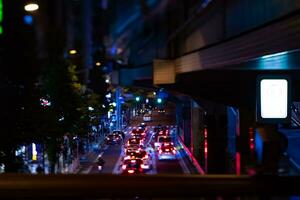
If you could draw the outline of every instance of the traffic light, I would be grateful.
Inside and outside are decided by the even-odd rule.
[[[158,104],[161,104],[162,103],[162,99],[160,98],[158,98],[157,101]]]

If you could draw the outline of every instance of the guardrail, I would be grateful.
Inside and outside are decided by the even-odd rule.
[[[81,199],[104,198],[129,198],[138,197],[151,198],[174,197],[187,199],[193,197],[213,197],[220,196],[224,197],[228,196],[232,197],[247,196],[283,196],[300,195],[299,184],[300,186],[300,177],[286,177],[264,176],[251,177],[247,176],[221,175],[135,175],[131,176],[117,175],[103,175],[99,174],[93,175],[29,175],[7,174],[0,174],[0,199],[15,199],[19,198],[26,199]]]

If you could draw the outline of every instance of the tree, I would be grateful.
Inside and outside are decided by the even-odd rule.
[[[37,92],[36,84],[39,71],[38,62],[36,55],[36,45],[34,30],[33,28],[23,24],[23,5],[16,1],[5,1],[6,12],[5,13],[5,24],[1,49],[1,59],[0,86],[2,94],[0,100],[0,119],[1,123],[0,130],[1,137],[0,144],[0,162],[5,164],[5,172],[17,172],[22,165],[19,158],[15,156],[15,151],[19,146],[21,144],[27,141],[34,136],[32,129],[35,126],[33,121],[26,119],[30,110],[34,110],[34,108],[38,103],[35,98],[38,91]]]

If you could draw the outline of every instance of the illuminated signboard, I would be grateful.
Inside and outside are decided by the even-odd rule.
[[[287,76],[271,75],[266,75],[264,76],[260,76],[257,80],[257,109],[256,114],[258,122],[267,123],[285,123],[289,122],[290,116],[290,81]]]

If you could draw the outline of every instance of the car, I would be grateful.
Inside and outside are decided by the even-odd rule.
[[[124,141],[125,137],[125,133],[121,130],[115,130],[111,133],[113,134],[117,134],[121,136]]]
[[[161,136],[171,136],[171,133],[169,129],[164,128],[163,127],[160,131],[156,132],[155,137],[156,141],[158,137]]]
[[[146,150],[142,149],[139,150],[138,158],[140,158],[143,162],[143,164],[141,166],[144,171],[151,169],[151,158]]]
[[[142,160],[146,160],[150,158],[146,150],[142,149],[143,148],[139,148],[137,149],[128,149],[125,151],[125,155],[124,159],[126,160],[127,159],[133,159],[138,158]]]
[[[166,136],[164,135],[162,136],[158,136],[156,142],[154,144],[155,149],[157,149],[164,143],[172,143],[172,138],[170,136]]]
[[[129,138],[126,144],[127,147],[131,147],[134,146],[139,148],[139,147],[143,146],[143,140],[140,138],[134,137],[130,137],[132,138]]]
[[[174,143],[163,143],[158,149],[158,160],[167,159],[172,159],[172,160],[176,159],[176,153],[177,153],[176,149],[173,144]]]
[[[149,114],[144,114],[143,119],[144,122],[149,122],[153,119],[151,119],[151,115]]]
[[[142,123],[138,126],[142,128],[146,131],[147,131],[147,124],[143,122],[144,123]]]
[[[121,143],[123,139],[122,140],[122,136],[121,136],[117,133],[113,133],[109,134],[109,135],[105,137],[105,144],[111,145],[114,144],[119,144]]]
[[[132,137],[144,139],[146,136],[146,130],[144,128],[140,127],[139,128],[134,130],[134,131],[131,132],[131,135]]]
[[[123,160],[127,160],[138,159],[142,160],[143,164],[142,162],[141,168],[145,171],[149,170],[151,167],[151,163],[150,159],[151,159],[147,151],[141,148],[128,148],[125,150],[125,154]]]
[[[124,160],[122,166],[121,165],[122,170],[122,174],[139,174],[143,172],[142,165],[143,164],[142,160],[138,159],[126,159],[128,160]]]

